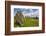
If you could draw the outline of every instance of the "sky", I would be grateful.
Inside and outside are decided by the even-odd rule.
[[[26,16],[33,17],[37,17],[35,16],[39,17],[39,9],[27,8],[14,8],[14,17],[16,15],[17,11],[22,13],[24,16],[24,17]]]

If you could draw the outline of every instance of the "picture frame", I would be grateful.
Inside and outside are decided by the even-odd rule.
[[[5,1],[5,35],[18,35],[18,34],[35,34],[35,33],[44,33],[45,32],[45,7],[44,7],[44,3],[36,3],[36,2]],[[28,8],[33,8],[34,9],[33,7],[38,8],[38,7],[41,7],[39,8],[40,12],[41,12],[40,15],[39,15],[40,17],[39,17],[40,19],[39,20],[40,22],[39,22],[42,25],[39,27],[40,29],[36,28],[33,27],[33,30],[30,27],[27,27],[24,29],[24,26],[23,29],[21,27],[19,29],[15,28],[15,30],[13,29],[13,27],[12,27],[13,25],[12,24],[13,24],[13,18],[12,17],[13,17],[13,15],[12,16],[13,12],[12,11],[13,11],[13,8],[19,8],[20,9],[20,7],[22,8],[22,7],[26,7],[26,8],[28,7]],[[26,10],[26,9],[23,9]],[[13,5],[11,6],[11,5]],[[16,5],[18,5],[16,6]],[[34,6],[32,7],[32,6]],[[30,29],[28,30],[28,29]],[[29,7],[28,6],[29,6]],[[30,7],[31,6],[31,7]],[[12,14],[11,14],[12,13]],[[27,22],[26,22],[27,23]],[[40,27],[41,27],[41,28]],[[23,31],[24,30],[24,31]]]

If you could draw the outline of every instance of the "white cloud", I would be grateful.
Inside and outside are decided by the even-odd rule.
[[[31,14],[31,12],[29,13],[25,13],[23,12],[24,17],[26,16],[33,17],[37,17],[35,16],[39,17],[39,11],[33,12],[33,10]]]

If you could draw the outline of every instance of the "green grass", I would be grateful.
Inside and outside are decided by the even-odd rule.
[[[24,21],[22,25],[21,23],[22,26],[20,27],[30,27],[39,26],[39,20],[38,19],[30,18],[24,18],[23,21]],[[14,27],[18,27],[20,26],[15,24],[16,20],[14,17]]]

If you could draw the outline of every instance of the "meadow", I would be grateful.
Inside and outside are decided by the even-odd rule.
[[[39,19],[33,18],[32,18],[27,17],[23,18],[23,24],[21,24],[21,27],[28,27],[32,27],[39,26]],[[14,18],[14,27],[20,27],[20,26],[15,23],[16,21],[15,16]]]

